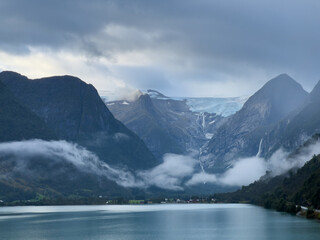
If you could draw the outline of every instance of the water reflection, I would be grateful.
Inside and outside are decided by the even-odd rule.
[[[313,240],[320,237],[320,226],[318,222],[311,221],[286,214],[266,210],[256,206],[237,204],[225,204],[171,205],[118,206],[67,206],[37,207],[22,207],[0,208],[0,239],[95,239],[114,239],[119,240],[128,239],[132,240],[157,239],[228,239],[247,240],[270,239],[274,240],[281,239]]]

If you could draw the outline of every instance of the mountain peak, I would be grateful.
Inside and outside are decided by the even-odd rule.
[[[210,167],[214,163],[216,168],[218,166],[226,167],[234,159],[242,157],[252,156],[258,152],[261,141],[265,133],[265,129],[282,120],[292,112],[301,107],[308,98],[308,93],[294,80],[286,74],[282,74],[267,82],[264,86],[248,99],[240,111],[229,117],[226,121],[217,131],[205,150],[204,158],[210,157],[210,161],[206,164]]]
[[[141,109],[143,109],[150,112],[154,113],[155,111],[155,109],[150,96],[149,94],[142,94],[138,99],[136,103],[136,104],[140,105]]]
[[[276,77],[270,80],[259,90],[252,96],[248,100],[244,105],[243,109],[251,110],[260,111],[264,117],[269,123],[277,121],[288,114],[290,112],[294,110],[299,106],[307,100],[308,94],[302,87],[302,86],[287,74],[281,74]]]
[[[273,79],[286,79],[284,78],[289,79],[293,79],[286,73],[282,73],[280,74]]]
[[[252,96],[251,96],[247,102],[251,102],[254,100],[264,99],[266,98],[275,100],[279,101],[288,100],[292,99],[292,96],[297,96],[293,94],[298,94],[307,95],[308,93],[304,90],[300,84],[288,75],[286,74],[281,74],[276,77],[270,80],[260,89]]]
[[[0,73],[2,75],[13,75],[22,76],[22,75],[18,73],[13,71],[6,70],[1,72]]]
[[[0,72],[0,77],[7,79],[13,80],[11,79],[17,80],[24,81],[22,80],[27,80],[29,79],[25,76],[13,71],[4,71]]]
[[[294,86],[298,87],[302,89],[302,86],[300,84],[287,74],[285,73],[283,73],[268,81],[263,87],[281,87]]]
[[[151,99],[150,95],[146,94],[143,94],[139,96],[138,101],[146,103],[151,103]]]
[[[36,79],[32,79],[31,83],[37,83],[54,85],[59,84],[63,84],[66,86],[70,85],[79,87],[88,85],[88,86],[92,87],[92,85],[91,84],[87,84],[77,77],[69,75],[63,75],[61,76],[56,76],[41,78]],[[10,84],[14,85],[16,84],[20,84],[24,82],[26,83],[30,83],[29,78],[16,72],[10,71],[4,71],[0,73],[0,78],[4,83],[6,85]]]

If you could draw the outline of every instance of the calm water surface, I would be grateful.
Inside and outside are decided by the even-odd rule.
[[[38,207],[6,207],[0,208],[0,239],[29,239],[33,240],[37,239],[82,239],[135,240],[180,239],[201,239],[256,240],[262,239],[275,240],[310,240],[320,239],[320,223],[310,220],[268,210],[251,205],[237,204],[191,204],[187,205],[181,204],[164,205],[118,206],[60,206]]]

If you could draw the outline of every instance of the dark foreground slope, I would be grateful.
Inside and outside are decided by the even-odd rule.
[[[0,75],[0,81],[6,85],[11,91],[20,104],[31,110],[35,114],[44,121],[48,128],[53,130],[60,139],[78,143],[97,154],[102,160],[110,164],[121,166],[126,166],[132,169],[146,169],[156,165],[158,162],[139,137],[125,127],[122,123],[115,119],[100,98],[95,88],[74,77],[68,76],[51,77],[34,80],[30,80],[25,77],[13,72],[2,72]]]
[[[1,72],[0,77],[0,200],[7,202],[44,198],[53,199],[61,198],[66,199],[90,198],[99,196],[108,197],[132,197],[146,192],[137,188],[126,188],[116,183],[120,178],[117,174],[126,174],[129,170],[153,168],[158,162],[140,139],[117,120],[113,116],[101,100],[93,86],[86,84],[77,78],[68,76],[47,78],[36,80],[30,80],[25,77],[13,72]],[[106,163],[126,171],[110,169]]]
[[[78,199],[86,197],[91,197],[105,196],[110,197],[131,196],[131,190],[121,187],[104,176],[100,176],[93,172],[78,168],[73,164],[60,157],[50,158],[36,155],[31,157],[19,156],[23,159],[18,159],[16,155],[8,154],[1,154],[0,159],[0,199],[6,203],[8,202],[32,200],[39,200],[43,197],[47,199]]]
[[[300,205],[320,209],[320,155],[315,156],[300,169],[278,176],[257,181],[247,186],[242,187],[242,189],[232,193],[217,194],[216,197],[218,201],[229,202],[247,202],[264,206],[267,208],[272,208],[281,211],[291,211],[295,205]]]

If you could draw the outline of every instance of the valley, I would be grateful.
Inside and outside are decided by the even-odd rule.
[[[319,239],[320,201],[320,39],[320,1],[261,0],[236,1],[132,0],[69,0],[65,1],[13,0],[0,0],[0,240],[99,240],[103,239],[118,240],[312,240]]]
[[[2,96],[0,104],[8,109],[2,108],[1,125],[0,161],[1,183],[0,200],[8,203],[18,201],[27,203],[28,200],[44,202],[54,202],[58,199],[63,202],[97,202],[97,195],[104,199],[146,199],[172,197],[184,199],[191,195],[206,195],[234,191],[257,180],[264,184],[275,181],[280,183],[286,174],[297,171],[315,155],[319,154],[318,140],[313,140],[310,146],[306,143],[318,133],[317,106],[318,86],[309,94],[294,80],[286,74],[282,74],[270,80],[259,90],[249,98],[185,98],[169,97],[155,90],[139,91],[135,99],[109,101],[107,96],[74,76],[62,76],[31,80],[15,72],[1,72],[0,77]],[[236,198],[231,195],[217,195],[219,199],[229,201],[251,201],[239,191],[234,194],[242,194],[243,198]],[[317,202],[289,197],[288,203],[316,206]],[[17,131],[10,131],[14,126],[23,127]],[[264,205],[261,201],[252,200],[253,203]],[[251,168],[251,172],[247,174],[247,168]],[[299,153],[293,157],[295,150]],[[299,183],[304,184],[305,179]]]

